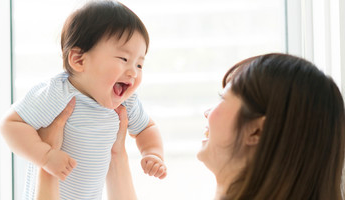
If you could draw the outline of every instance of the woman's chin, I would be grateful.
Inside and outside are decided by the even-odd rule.
[[[206,152],[206,148],[208,140],[207,138],[206,138],[202,140],[202,144],[201,148],[197,154],[197,158],[201,161],[204,162],[204,159],[203,159],[205,156]]]
[[[201,142],[202,142],[202,147],[206,146],[207,142],[208,144],[209,138],[203,138]]]

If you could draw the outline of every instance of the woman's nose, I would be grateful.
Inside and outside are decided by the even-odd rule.
[[[211,108],[207,109],[204,113],[205,118],[208,118],[209,113],[211,109],[209,109]]]

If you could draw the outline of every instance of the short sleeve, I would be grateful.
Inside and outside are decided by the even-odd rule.
[[[146,128],[149,122],[149,118],[148,114],[144,111],[143,107],[136,93],[134,93],[131,97],[126,100],[123,104],[126,108],[128,117],[128,131],[132,134],[138,134]]]
[[[42,127],[47,127],[65,107],[70,100],[73,96],[73,94],[68,95],[68,88],[64,85],[62,80],[68,77],[56,77],[50,80],[39,84],[35,86],[28,92],[24,98],[14,104],[13,103],[13,108],[26,123],[30,125],[37,130]]]

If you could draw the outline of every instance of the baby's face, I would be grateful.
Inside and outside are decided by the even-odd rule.
[[[141,82],[142,78],[142,70],[146,49],[146,44],[144,38],[136,30],[130,40],[126,42],[126,33],[119,41],[115,36],[108,39],[106,37],[101,40],[89,51],[83,54],[84,60],[83,58],[84,71],[80,74],[79,78],[81,78],[83,88],[81,92],[97,101],[98,103],[107,108],[112,109],[116,108],[125,100],[133,94]]]

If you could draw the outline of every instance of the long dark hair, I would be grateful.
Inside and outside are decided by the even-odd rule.
[[[250,160],[244,170],[230,186],[224,199],[255,199],[260,200],[277,199],[281,200],[288,199],[300,200],[309,199],[327,199],[338,200],[342,199],[341,183],[344,158],[345,127],[344,104],[340,91],[332,79],[326,76],[311,63],[301,58],[285,54],[268,54],[247,59],[237,64],[226,73],[223,80],[223,88],[230,82],[232,91],[242,99],[243,103],[238,116],[237,131],[252,120],[262,116],[266,118],[258,146],[252,160]],[[238,131],[237,139],[241,138],[240,131]]]

